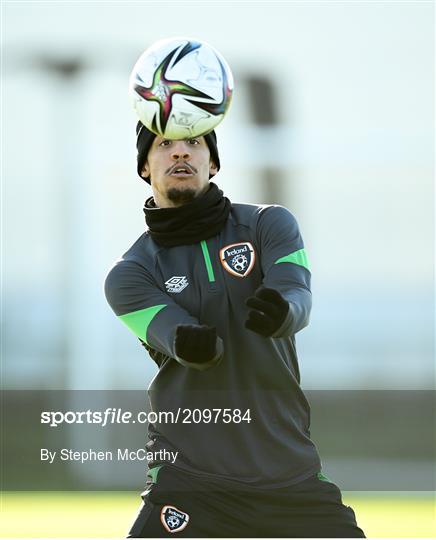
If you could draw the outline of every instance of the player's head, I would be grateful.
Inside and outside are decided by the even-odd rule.
[[[136,126],[137,144],[137,171],[139,176],[148,183],[151,184],[150,176],[144,176],[143,171],[143,167],[147,159],[148,152],[156,135],[148,129],[139,121]],[[218,171],[220,168],[220,163],[217,144],[217,137],[214,130],[204,136],[204,137],[210,152],[210,157],[216,166]],[[211,173],[210,178],[214,175]]]
[[[154,134],[138,121],[137,130],[137,167],[138,175],[151,185],[156,203],[160,206],[168,201],[175,206],[188,202],[206,190],[209,181],[218,171],[220,167],[216,135],[214,131],[204,136],[178,140],[169,140]]]

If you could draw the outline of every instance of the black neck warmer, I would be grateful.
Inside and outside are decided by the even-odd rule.
[[[155,206],[153,197],[146,199],[144,207],[145,219],[152,239],[160,245],[167,247],[196,243],[216,235],[221,231],[229,215],[231,204],[228,198],[224,197],[222,192],[217,185],[211,182],[209,190],[189,203],[175,208],[159,208]]]

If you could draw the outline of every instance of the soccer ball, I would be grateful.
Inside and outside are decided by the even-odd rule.
[[[142,54],[133,68],[129,82],[129,91],[135,111],[143,124],[154,133],[168,139],[182,139],[201,136],[213,130],[223,119],[230,105],[233,89],[233,76],[227,63],[221,55],[207,43],[187,38],[174,38],[156,42]]]

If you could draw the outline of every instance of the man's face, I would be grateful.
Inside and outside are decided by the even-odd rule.
[[[147,160],[142,171],[143,176],[150,176],[154,199],[158,207],[173,207],[180,206],[189,202],[199,195],[206,191],[209,183],[209,175],[216,175],[217,169],[215,165],[210,159],[210,152],[204,137],[198,137],[180,140],[171,140],[156,136],[148,153]]]

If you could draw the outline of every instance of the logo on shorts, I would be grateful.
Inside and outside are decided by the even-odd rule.
[[[189,521],[189,515],[186,513],[181,511],[175,507],[166,505],[162,508],[160,517],[163,525],[166,530],[171,533],[181,532],[187,525]]]
[[[220,250],[220,259],[223,266],[227,272],[238,277],[246,277],[251,271],[255,262],[255,254],[253,246],[250,242],[242,242],[229,245]]]
[[[179,293],[186,288],[189,284],[187,279],[186,276],[173,276],[165,282],[165,285],[168,292],[175,293]]]

